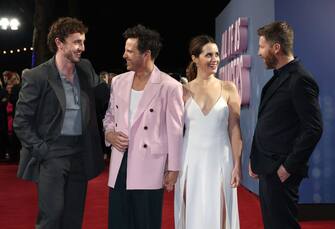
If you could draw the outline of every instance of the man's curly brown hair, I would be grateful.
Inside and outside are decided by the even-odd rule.
[[[57,47],[55,41],[56,38],[59,38],[60,41],[64,42],[67,37],[71,34],[75,33],[86,34],[88,30],[88,29],[83,23],[83,22],[75,18],[67,17],[64,17],[60,18],[51,25],[50,30],[48,34],[47,41],[48,46],[51,52],[55,53],[57,51]]]

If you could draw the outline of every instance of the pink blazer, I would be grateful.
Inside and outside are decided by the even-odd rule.
[[[109,106],[103,122],[106,134],[111,131],[120,131],[126,134],[129,139],[127,169],[127,189],[159,189],[163,187],[163,178],[165,170],[176,171],[180,170],[180,163],[182,140],[184,107],[182,97],[182,85],[167,74],[162,72],[155,66],[141,98],[131,126],[129,126],[128,120],[131,88],[134,76],[134,72],[129,72],[116,76],[113,80]],[[114,187],[124,153],[112,147],[108,186]]]

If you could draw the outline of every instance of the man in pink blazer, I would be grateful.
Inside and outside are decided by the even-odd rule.
[[[154,62],[161,48],[160,35],[155,31],[148,29],[141,25],[127,29],[123,35],[126,39],[125,50],[123,57],[127,63],[127,72],[114,78],[112,82],[112,89],[109,106],[104,121],[106,143],[112,145],[109,179],[110,192],[109,201],[109,229],[161,229],[161,222],[163,191],[163,185],[169,192],[173,189],[180,167],[180,158],[183,128],[183,115],[184,109],[182,97],[182,85],[174,79],[162,72],[155,66]]]

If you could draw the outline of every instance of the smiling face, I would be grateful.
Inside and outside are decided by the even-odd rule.
[[[207,44],[203,46],[202,51],[198,57],[193,56],[193,60],[196,64],[198,69],[198,72],[200,72],[206,75],[211,75],[216,73],[218,68],[219,61],[220,61],[218,48],[216,44],[214,43],[207,43]]]
[[[270,42],[266,40],[264,36],[260,36],[259,39],[259,47],[258,54],[263,60],[265,64],[267,69],[273,69],[277,66],[278,62],[278,61],[275,55],[275,45]]]
[[[77,63],[80,61],[81,55],[85,50],[85,44],[84,46],[85,38],[85,34],[78,33],[75,33],[71,34],[65,38],[64,42],[60,41],[57,37],[56,40],[56,44],[58,48],[58,52],[61,52],[63,57],[72,63]]]
[[[144,62],[144,58],[145,54],[143,54],[139,51],[138,46],[138,39],[136,38],[128,38],[126,41],[124,55],[123,53],[123,58],[126,60],[127,70],[131,71],[135,71],[141,67],[142,67]]]

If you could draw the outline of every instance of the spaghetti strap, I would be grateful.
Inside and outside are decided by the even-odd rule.
[[[186,102],[190,99],[188,98],[192,98],[192,94],[188,86],[186,85],[181,86],[183,87],[183,96],[184,104],[186,104]]]
[[[223,89],[223,81],[220,81],[221,86],[220,97],[221,98],[222,97]]]

